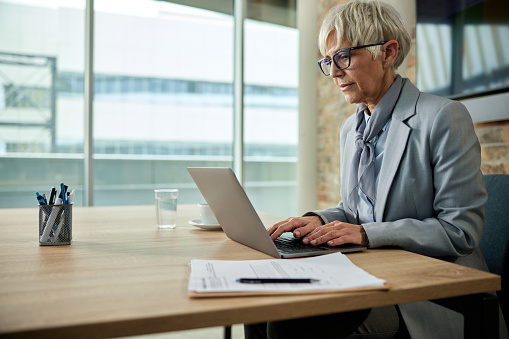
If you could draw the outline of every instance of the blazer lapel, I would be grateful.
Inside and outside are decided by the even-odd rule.
[[[415,108],[417,100],[419,96],[419,91],[407,78],[393,112],[392,120],[389,129],[385,147],[384,155],[378,181],[375,211],[376,221],[383,221],[383,215],[387,201],[388,195],[396,173],[401,161],[411,130],[411,128],[404,122],[409,118],[415,114]]]
[[[353,188],[346,184],[352,182],[349,180],[351,173],[350,166],[351,166],[354,153],[356,149],[355,146],[355,138],[356,134],[355,130],[350,130],[347,134],[344,150],[345,154],[341,155],[341,160],[342,164],[341,169],[342,183],[345,183],[346,190],[342,190],[342,199],[346,202],[345,206],[349,209],[348,195]],[[355,215],[357,211],[350,211]]]

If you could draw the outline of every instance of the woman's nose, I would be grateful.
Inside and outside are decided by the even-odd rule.
[[[344,75],[344,70],[340,69],[333,63],[331,65],[330,76],[331,78],[340,77],[340,76]]]

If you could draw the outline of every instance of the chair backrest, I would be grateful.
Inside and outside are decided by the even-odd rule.
[[[486,216],[482,238],[480,244],[480,248],[491,272],[502,276],[502,289],[498,293],[499,301],[505,319],[509,319],[509,175],[499,174],[493,175],[483,175],[488,193],[488,199],[485,210]]]

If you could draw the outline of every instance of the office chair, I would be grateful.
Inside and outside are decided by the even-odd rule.
[[[488,199],[485,210],[486,216],[482,238],[480,244],[480,248],[491,272],[502,276],[502,286],[501,290],[497,292],[501,309],[507,324],[509,319],[509,175],[499,174],[492,175],[483,175],[488,193]]]

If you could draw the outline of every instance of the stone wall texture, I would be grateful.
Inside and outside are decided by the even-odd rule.
[[[509,174],[509,120],[502,121],[474,124],[476,132],[481,144],[481,160],[482,162],[481,169],[484,174]],[[509,115],[509,107],[508,109],[508,117]]]
[[[330,78],[324,76],[320,73],[317,80],[318,124],[317,157],[318,165],[317,177],[318,193],[318,209],[324,209],[334,206],[341,200],[340,191],[340,162],[339,137],[340,127],[347,117],[355,113],[356,105],[348,104],[344,99],[343,95]],[[482,149],[482,171],[486,174],[502,173],[509,174],[509,120],[491,123],[484,123],[475,125]],[[412,48],[408,57],[408,67],[405,73],[400,75],[408,78],[416,84],[415,45],[415,17],[412,23]],[[318,20],[319,26],[329,8],[347,0],[318,0]],[[318,55],[317,60],[323,56]],[[317,34],[319,29],[318,25]]]

